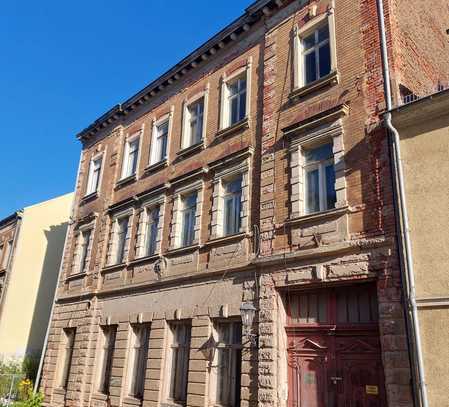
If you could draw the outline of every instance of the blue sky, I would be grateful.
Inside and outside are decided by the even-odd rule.
[[[50,0],[3,1],[0,14],[0,114],[1,126],[0,147],[1,172],[0,193],[0,219],[21,208],[71,191],[74,187],[80,147],[75,135],[112,106],[125,100],[169,68],[226,25],[242,14],[252,0],[197,0],[193,2],[158,0],[80,0],[72,1]]]

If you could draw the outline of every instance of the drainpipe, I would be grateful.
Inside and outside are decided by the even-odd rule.
[[[400,146],[400,138],[397,129],[393,126],[391,113],[392,107],[392,100],[391,89],[386,36],[383,0],[377,0],[377,7],[378,11],[384,81],[384,87],[387,112],[384,117],[385,124],[392,137],[394,167],[396,182],[398,211],[400,219],[399,228],[401,235],[403,255],[403,269],[402,271],[406,278],[406,300],[409,314],[411,318],[412,342],[412,346],[414,347],[413,358],[416,364],[418,376],[418,391],[422,407],[428,407],[428,403],[425,378],[421,339],[416,298],[414,271],[411,242],[409,220],[406,200],[403,169]]]
[[[75,203],[75,195],[72,201],[69,220],[65,237],[61,260],[59,268],[57,280],[53,299],[52,303],[43,346],[39,364],[35,380],[33,392],[34,394],[38,393],[43,366],[43,365],[48,344],[49,335],[55,307],[59,285],[62,273],[67,245],[68,238],[73,217],[74,217]],[[78,184],[81,165],[82,156],[82,152],[81,150],[75,185],[75,190]]]

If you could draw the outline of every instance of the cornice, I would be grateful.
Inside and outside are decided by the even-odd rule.
[[[122,119],[142,105],[154,98],[167,88],[201,66],[218,52],[238,40],[241,35],[251,30],[252,26],[265,17],[270,15],[280,8],[281,8],[292,0],[258,0],[245,9],[245,13],[219,32],[166,72],[152,82],[132,97],[120,104],[117,104],[87,127],[78,134],[77,138],[83,142],[88,140],[102,130],[114,124],[118,124]]]

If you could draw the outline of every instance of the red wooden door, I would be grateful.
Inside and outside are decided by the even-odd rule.
[[[384,386],[383,369],[380,356],[380,347],[377,329],[377,314],[374,310],[375,303],[371,297],[372,287],[361,287],[361,288],[322,290],[318,292],[300,293],[293,299],[290,294],[288,310],[289,323],[287,327],[289,376],[289,407],[386,407]]]

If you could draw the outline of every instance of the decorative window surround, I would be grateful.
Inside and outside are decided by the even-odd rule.
[[[206,146],[206,136],[207,122],[208,108],[209,90],[210,86],[208,83],[203,91],[189,98],[184,100],[183,105],[182,133],[181,142],[181,150],[178,154],[182,152],[198,145]],[[192,141],[192,137],[189,124],[191,117],[190,107],[201,101],[203,105],[202,118],[202,124],[201,139]]]
[[[224,72],[221,78],[221,89],[220,112],[220,131],[241,123],[250,117],[251,107],[251,84],[252,58],[250,57],[247,61],[246,65],[236,70],[231,75],[227,76]],[[246,81],[246,85],[245,116],[239,120],[233,123],[231,122],[229,104],[229,86],[235,81],[240,78],[245,79]]]
[[[248,231],[249,219],[250,198],[249,179],[250,158],[248,158],[232,166],[222,167],[221,169],[217,169],[213,181],[213,201],[212,208],[211,231],[210,239],[215,239],[225,237],[224,222],[224,204],[225,186],[227,182],[231,181],[240,176],[242,180],[241,189],[242,187],[241,198],[241,218],[240,230],[236,233],[244,233]]]
[[[151,197],[142,203],[142,207],[140,211],[137,230],[136,245],[136,258],[140,258],[157,255],[161,252],[161,246],[164,221],[165,199],[165,194]],[[155,246],[153,254],[148,252],[148,248],[149,244],[148,240],[149,236],[148,235],[151,212],[155,207],[159,207],[159,214],[157,224],[157,234],[155,240]]]
[[[169,162],[169,156],[173,123],[174,106],[170,107],[170,112],[156,119],[154,118],[152,122],[152,131],[150,151],[149,163],[146,170],[150,170],[157,165],[161,163]],[[159,131],[165,123],[168,123],[167,135],[165,141],[161,140],[158,140],[159,135]],[[163,154],[163,150],[165,147],[165,154]]]
[[[196,192],[197,194],[194,231],[194,235],[192,245],[196,245],[200,243],[201,239],[201,219],[203,196],[203,181],[199,179],[199,181],[176,188],[173,195],[173,201],[172,218],[170,238],[170,249],[177,249],[182,247],[182,227],[183,229],[182,220],[182,198]]]
[[[124,144],[122,162],[120,179],[118,180],[116,184],[119,185],[138,178],[141,147],[143,137],[144,125],[142,125],[142,128],[136,132],[126,136]],[[137,156],[133,159],[130,155],[134,151],[137,146]]]
[[[100,326],[99,331],[99,345],[98,359],[96,364],[97,368],[97,376],[96,391],[102,395],[109,395],[110,381],[115,344],[117,329],[117,325],[109,325],[107,326]]]
[[[94,233],[95,221],[77,227],[74,232],[74,246],[72,262],[71,267],[71,275],[75,275],[82,274],[86,273],[89,269],[90,264],[92,247],[94,238]]]
[[[69,328],[64,328],[61,333],[61,337],[60,344],[59,354],[56,371],[57,378],[56,382],[59,389],[66,389],[68,384],[70,373],[73,353],[75,341],[76,329],[71,327]]]
[[[114,214],[111,220],[110,231],[109,235],[107,253],[106,266],[112,266],[124,263],[128,260],[128,257],[130,245],[132,223],[134,212],[134,208],[129,208],[121,212]],[[119,253],[117,252],[119,249],[118,245],[119,221],[125,219],[128,218],[128,223],[125,238],[123,250],[123,255],[121,260],[117,257]]]
[[[104,168],[104,153],[102,152],[92,157],[89,164],[88,175],[85,194],[83,200],[93,195],[96,195],[101,190],[101,186]]]
[[[334,7],[331,7],[327,12],[312,19],[300,28],[296,25],[293,30],[293,91],[296,96],[300,96],[299,89],[307,87],[310,92],[317,90],[318,88],[313,85],[321,81],[321,85],[324,86],[330,83],[338,81],[338,77],[335,73],[337,72],[337,64],[336,45],[335,22]],[[327,24],[329,28],[330,62],[330,73],[312,82],[306,83],[304,76],[303,48],[302,41],[303,39],[314,32],[319,27]],[[325,78],[329,80],[324,81]]]
[[[347,206],[346,193],[346,185],[344,173],[345,169],[343,141],[343,129],[341,119],[331,123],[326,123],[304,134],[292,137],[290,146],[291,202],[291,219],[306,215],[305,209],[304,170],[303,172],[304,160],[304,149],[331,142],[334,160],[335,179],[336,201],[335,208],[342,208]]]

